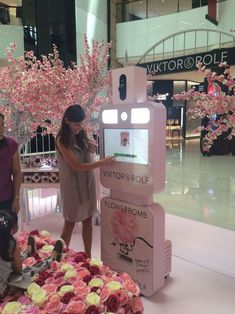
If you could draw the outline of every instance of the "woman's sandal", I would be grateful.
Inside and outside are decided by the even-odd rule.
[[[62,239],[58,239],[55,243],[54,248],[52,252],[52,259],[58,261],[59,263],[62,259],[63,250],[64,246],[64,241]]]
[[[31,254],[29,255],[36,253],[37,249],[36,248],[36,242],[33,236],[29,235],[28,237],[27,246],[27,251]]]

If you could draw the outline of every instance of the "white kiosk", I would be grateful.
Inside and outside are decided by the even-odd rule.
[[[164,285],[164,279],[171,270],[171,242],[165,239],[165,212],[161,205],[153,202],[153,194],[162,191],[165,185],[165,139],[166,111],[163,103],[150,103],[146,101],[146,95],[147,77],[145,69],[134,66],[112,70],[113,95],[112,104],[103,106],[100,112],[100,151],[101,157],[116,155],[116,162],[109,166],[101,167],[100,173],[102,186],[110,189],[110,196],[101,199],[101,257],[105,264],[118,271],[129,273],[139,285],[142,295],[150,296]]]

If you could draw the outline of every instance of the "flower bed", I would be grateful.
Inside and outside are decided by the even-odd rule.
[[[143,313],[143,306],[141,298],[139,297],[140,289],[127,273],[123,273],[119,274],[103,264],[100,260],[94,258],[90,259],[82,252],[77,252],[71,249],[64,249],[63,260],[59,263],[54,261],[49,269],[34,277],[27,290],[13,300],[2,302],[0,309],[0,313],[5,314],[21,314],[25,313],[34,314],[94,314],[104,313],[109,314],[113,313],[124,314],[129,314],[134,313],[139,314]],[[50,234],[45,231],[39,232],[36,230],[30,233],[35,236],[38,251],[32,256],[28,258],[24,261],[24,267],[33,265],[37,262],[42,260],[50,255],[53,248],[54,241],[50,240]],[[20,246],[25,250],[28,233],[23,232],[18,238]]]

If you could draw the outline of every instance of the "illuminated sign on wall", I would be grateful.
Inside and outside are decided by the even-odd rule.
[[[202,62],[206,67],[210,68],[218,66],[220,63],[227,62],[227,64],[231,65],[235,64],[235,47],[231,48],[225,49],[217,49],[206,53],[196,54],[180,57],[158,61],[140,64],[137,66],[143,67],[147,69],[147,74],[158,75],[179,72],[192,71],[197,69],[196,66],[198,62]]]

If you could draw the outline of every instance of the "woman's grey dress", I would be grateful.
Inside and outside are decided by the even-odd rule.
[[[59,172],[60,187],[61,191],[61,196],[63,207],[63,215],[66,221],[73,222],[77,222],[82,221],[92,216],[96,212],[97,206],[95,180],[94,172],[92,170],[88,171],[76,171],[71,168],[64,159],[61,153],[57,151],[57,157]],[[74,145],[73,151],[77,158],[80,163],[91,163],[91,153],[82,151],[78,146]]]

